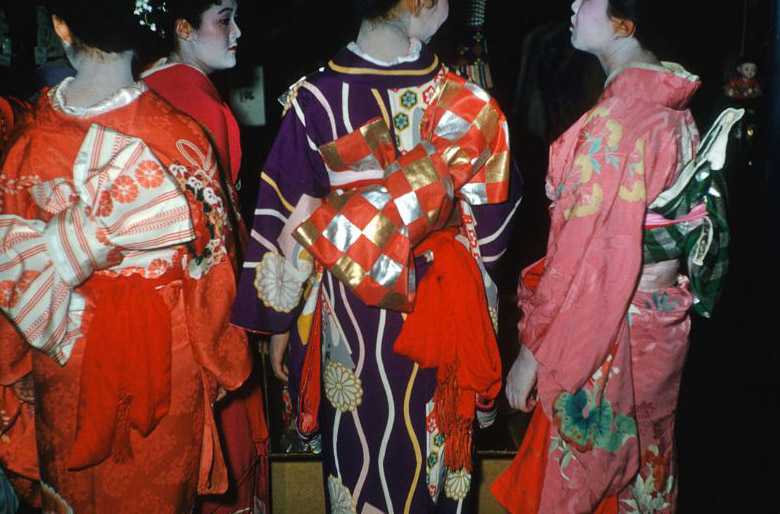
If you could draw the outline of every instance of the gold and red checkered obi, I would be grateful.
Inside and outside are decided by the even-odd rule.
[[[499,203],[507,199],[509,183],[509,146],[506,120],[495,100],[475,84],[449,73],[440,85],[435,98],[422,119],[421,142],[409,152],[397,158],[390,131],[380,117],[372,120],[359,129],[319,148],[330,170],[356,171],[381,168],[385,171],[382,182],[347,191],[336,191],[294,232],[294,236],[314,257],[368,305],[403,311],[412,311],[416,286],[412,249],[430,233],[443,227],[451,216],[456,197],[472,205]]]

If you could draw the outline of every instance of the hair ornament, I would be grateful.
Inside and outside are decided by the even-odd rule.
[[[155,10],[166,14],[168,11],[167,4],[163,2],[156,6],[152,5],[152,0],[135,0],[134,16],[139,17],[139,25],[146,27],[153,32],[159,32],[160,37],[165,37],[165,31],[163,27],[158,28],[157,23],[150,19],[154,14]]]

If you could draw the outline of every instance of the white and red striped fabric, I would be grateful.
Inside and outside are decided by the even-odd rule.
[[[188,242],[195,237],[187,200],[175,179],[168,174],[143,141],[94,124],[90,127],[73,166],[73,182],[60,179],[33,186],[30,191],[37,204],[54,217],[48,222],[26,219],[13,215],[0,215],[0,307],[14,323],[30,345],[46,353],[63,365],[67,361],[74,343],[83,335],[80,328],[86,300],[72,289],[84,282],[96,271],[112,268],[122,263],[122,268],[133,267],[130,260],[143,258],[145,252]]]

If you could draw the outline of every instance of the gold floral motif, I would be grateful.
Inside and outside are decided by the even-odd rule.
[[[362,382],[351,370],[341,363],[334,361],[330,361],[325,365],[324,372],[324,380],[326,397],[334,407],[341,412],[349,412],[355,410],[362,402],[363,393]]]
[[[586,217],[594,214],[598,211],[603,199],[603,192],[601,186],[598,184],[594,184],[590,195],[583,195],[583,196],[572,209],[567,209],[564,214],[566,221],[574,217]]]

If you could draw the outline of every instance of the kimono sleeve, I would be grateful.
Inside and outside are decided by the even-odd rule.
[[[10,149],[5,158],[0,178],[0,214],[14,214],[27,218],[34,218],[37,208],[25,188],[26,185],[31,185],[37,181],[37,177],[21,175],[22,167],[26,156],[30,151],[31,144],[30,139],[27,135],[22,135]],[[4,314],[0,313],[0,385],[4,386],[11,385],[32,371],[32,367],[29,346],[13,324]],[[4,291],[0,290],[0,301],[7,301],[4,295]]]
[[[540,364],[560,387],[571,392],[578,390],[606,359],[619,334],[640,277],[642,265],[642,237],[648,190],[657,193],[661,182],[677,169],[679,141],[669,132],[656,131],[646,136],[622,138],[625,129],[617,119],[599,119],[582,127],[569,169],[562,172],[565,177],[558,187],[558,195],[552,215],[552,226],[544,271],[536,290],[531,294],[521,288],[521,307],[524,315],[520,323],[520,339],[535,355]]]
[[[475,229],[484,265],[489,270],[493,269],[507,250],[511,236],[518,209],[522,200],[523,188],[523,179],[515,162],[511,160],[510,167],[509,190],[507,201],[495,204],[477,205],[471,207],[475,220]]]
[[[313,122],[306,110],[305,93],[301,92],[284,118],[278,135],[262,172],[256,208],[247,252],[231,323],[254,332],[279,333],[286,331],[297,317],[305,283],[313,270],[313,259],[297,242],[292,248],[280,245],[280,236],[298,222],[301,211],[306,212],[330,191],[327,170],[306,127]]]

